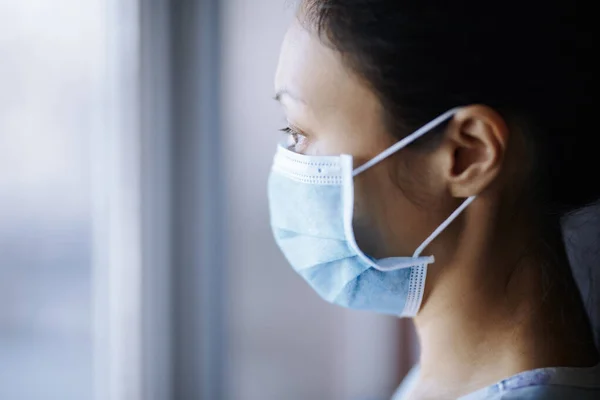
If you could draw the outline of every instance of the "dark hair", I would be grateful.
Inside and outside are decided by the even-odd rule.
[[[596,159],[600,153],[592,140],[591,109],[592,100],[585,88],[591,85],[592,67],[583,57],[593,57],[591,33],[576,25],[576,0],[565,2],[520,1],[508,0],[498,2],[470,1],[346,0],[305,0],[302,5],[302,20],[308,28],[316,31],[325,43],[339,51],[347,65],[368,83],[379,97],[387,113],[386,118],[393,133],[401,137],[452,107],[473,104],[484,104],[495,109],[508,121],[516,120],[524,127],[526,137],[533,146],[535,157],[535,194],[544,200],[543,208],[557,215],[580,208],[600,198],[600,167]]]

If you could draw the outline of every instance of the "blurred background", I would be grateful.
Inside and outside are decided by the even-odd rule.
[[[282,36],[294,13],[293,2],[282,0],[34,0],[20,1],[0,0],[0,400],[387,400],[418,355],[418,346],[410,322],[333,306],[320,299],[287,265],[274,243],[269,226],[265,185],[283,117],[273,97],[273,79]],[[576,238],[586,217],[571,221],[571,240],[592,251],[600,236],[598,230],[587,230],[583,241]],[[586,274],[578,274],[584,297],[600,289],[600,285]]]
[[[265,185],[284,115],[272,99],[274,74],[283,34],[294,13],[294,4],[281,0],[54,0],[0,1],[0,400],[165,400],[169,399],[320,400],[376,400],[389,398],[418,353],[413,334],[406,321],[334,307],[319,298],[289,267],[271,239]]]

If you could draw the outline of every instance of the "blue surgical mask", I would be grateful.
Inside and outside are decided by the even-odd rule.
[[[434,256],[420,256],[422,250],[458,216],[475,197],[469,198],[451,215],[417,248],[412,257],[394,257],[375,260],[362,252],[356,242],[352,223],[354,206],[354,177],[369,168],[398,151],[453,116],[458,109],[452,109],[392,146],[359,168],[353,169],[353,159],[351,155],[329,156],[305,156],[289,150],[283,146],[278,146],[270,175],[268,189],[272,230],[276,241],[287,260],[298,274],[302,276],[321,297],[332,303],[349,308],[367,310],[404,317],[416,316],[422,301],[428,264],[434,263]]]

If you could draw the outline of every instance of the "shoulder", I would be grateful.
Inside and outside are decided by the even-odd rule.
[[[537,386],[525,387],[513,390],[487,394],[482,397],[477,397],[478,400],[553,400],[575,399],[582,400],[592,400],[600,398],[600,389],[586,388],[556,385],[549,385],[547,386]],[[465,397],[460,400],[477,400],[473,397]]]
[[[600,399],[600,363],[596,366],[589,368],[546,368],[528,371],[512,376],[493,385],[464,396],[459,400],[511,400],[515,399],[534,400],[542,399],[546,400],[565,399],[579,399],[583,400]]]
[[[419,369],[419,365],[414,365],[403,380],[399,387],[396,390],[391,400],[404,400],[408,399],[408,394],[412,389],[416,383],[418,375]]]

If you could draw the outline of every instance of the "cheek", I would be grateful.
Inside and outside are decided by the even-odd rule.
[[[397,172],[397,165],[391,158],[389,162],[385,162],[358,176],[355,182],[355,208],[354,227],[357,243],[363,252],[376,258],[382,258],[396,256],[411,256],[415,250],[429,233],[428,215],[432,209],[422,206],[414,201],[414,192],[420,198],[424,189],[420,181],[413,179],[399,179]]]
[[[377,217],[370,214],[373,209],[359,199],[355,199],[355,205],[353,222],[354,236],[359,247],[365,254],[376,258],[380,258],[383,251],[383,236],[377,222]]]
[[[354,230],[358,245],[364,253],[377,258],[387,257],[390,248],[394,246],[392,225],[389,219],[393,207],[400,206],[392,199],[399,195],[399,189],[393,183],[383,164],[374,167],[360,175],[355,180]]]
[[[400,160],[397,167],[394,179],[398,187],[402,188],[405,197],[412,207],[418,210],[426,210],[430,216],[440,210],[444,200],[446,191],[443,178],[437,173],[428,160],[423,154],[415,154],[406,152]]]

